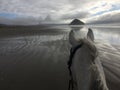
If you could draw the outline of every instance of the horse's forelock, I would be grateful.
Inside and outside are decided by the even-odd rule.
[[[81,43],[83,43],[83,45],[85,45],[89,48],[90,52],[90,53],[94,59],[97,57],[98,53],[97,49],[93,42],[88,40],[89,39],[84,38],[83,39],[79,39],[80,44]]]

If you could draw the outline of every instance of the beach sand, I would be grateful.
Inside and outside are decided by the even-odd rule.
[[[14,27],[8,28],[10,27],[6,27],[4,28],[0,28],[0,90],[67,90],[68,88],[69,77],[67,65],[67,62],[69,58],[69,54],[70,46],[67,38],[68,38],[69,31],[60,30],[53,28],[55,29],[45,29],[45,27],[40,28],[40,27],[35,28],[21,27],[23,28]],[[120,87],[120,47],[115,45],[111,45],[106,43],[102,44],[101,43],[97,43],[97,47],[100,53],[101,60],[105,71],[106,77],[107,81],[108,79],[108,84],[112,89],[111,85],[115,84],[114,87],[118,88],[119,85]]]

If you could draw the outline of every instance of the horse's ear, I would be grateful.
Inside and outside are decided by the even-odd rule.
[[[87,39],[92,40],[90,41],[94,41],[94,35],[92,29],[89,28],[88,31],[87,35]]]
[[[75,37],[74,35],[74,31],[72,29],[69,34],[69,41],[72,46],[74,46],[78,44],[78,42]]]

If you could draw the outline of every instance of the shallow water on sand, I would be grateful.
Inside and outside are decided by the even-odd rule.
[[[69,57],[69,53],[70,47],[68,40],[68,36],[71,29],[70,27],[66,26],[57,26],[42,29],[44,28],[36,27],[32,28],[32,29],[28,27],[24,29],[25,28],[4,28],[0,29],[0,90],[50,90],[67,90],[69,77],[67,67],[67,61]],[[114,47],[114,45],[120,46],[120,29],[118,28],[98,28],[92,27],[93,31],[95,35],[95,39],[99,40],[102,43],[107,43],[111,45],[119,51],[120,51],[120,47]],[[85,32],[87,32],[87,27],[85,27]]]

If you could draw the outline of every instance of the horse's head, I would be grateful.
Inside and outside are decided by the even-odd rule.
[[[75,36],[75,32],[72,30],[69,35],[69,41],[72,46],[72,51],[75,52],[70,54],[75,54],[71,56],[74,56],[70,58],[72,58],[72,62],[70,63],[72,63],[71,68],[73,75],[75,82],[76,80],[78,90],[91,90],[90,88],[93,86],[91,85],[94,80],[93,81],[94,77],[93,79],[93,73],[90,72],[92,72],[91,70],[91,66],[94,65],[95,61],[94,63],[96,56],[97,58],[97,50],[94,44],[93,45],[94,41],[94,35],[91,29],[89,29],[89,30],[86,37],[82,38],[76,38]],[[79,48],[77,47],[80,46]]]
[[[76,31],[75,27],[74,30],[73,28],[69,34],[69,41],[72,46],[77,46],[75,45],[82,43],[80,42],[84,41],[85,38],[89,43],[89,41],[93,43],[94,41],[94,35],[92,29],[91,30],[89,27],[88,32],[85,37],[85,34],[81,32],[79,33],[77,32],[79,31],[77,31]],[[79,39],[77,36],[74,35],[79,34],[79,35]],[[80,29],[77,29],[78,30]],[[81,31],[82,30],[80,30],[80,31]]]

